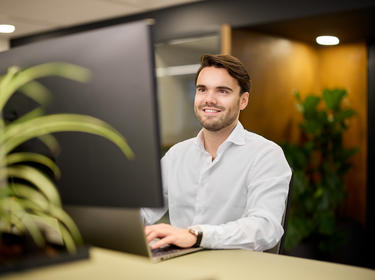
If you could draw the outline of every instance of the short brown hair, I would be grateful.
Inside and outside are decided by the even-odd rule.
[[[201,65],[196,75],[195,84],[199,75],[202,69],[206,67],[211,67],[222,68],[226,69],[231,76],[237,80],[240,87],[240,95],[246,92],[250,92],[250,78],[248,72],[240,61],[240,60],[233,56],[229,55],[221,55],[223,54],[216,55],[206,54],[201,56],[200,61],[201,59]]]

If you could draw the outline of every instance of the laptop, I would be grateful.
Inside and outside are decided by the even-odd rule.
[[[65,206],[64,209],[73,219],[77,225],[83,237],[85,243],[91,244],[95,246],[121,251],[150,258],[152,262],[157,262],[179,256],[202,250],[204,248],[180,248],[174,245],[170,245],[157,249],[152,250],[147,242],[144,231],[144,225],[139,209],[130,209],[106,207],[70,206]]]

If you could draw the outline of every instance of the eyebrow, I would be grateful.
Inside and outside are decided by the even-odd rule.
[[[215,88],[218,88],[216,89],[223,90],[227,90],[233,92],[233,89],[229,87],[224,86],[220,86]]]
[[[216,88],[216,89],[223,90],[227,90],[233,92],[233,89],[229,87],[225,86],[219,86],[217,87]],[[204,85],[198,84],[197,83],[196,88],[206,88],[206,86]]]

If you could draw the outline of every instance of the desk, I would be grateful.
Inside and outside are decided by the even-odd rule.
[[[151,263],[148,259],[128,254],[93,247],[90,260],[86,260],[43,268],[21,273],[5,275],[0,279],[15,280],[34,280],[87,279],[145,279],[150,280],[164,279],[217,279],[221,280],[230,279],[268,279],[277,280],[286,279],[290,280],[295,279],[320,279],[353,279],[357,280],[368,279],[375,280],[375,271],[362,268],[279,255],[239,250],[206,250],[172,259],[156,264]]]

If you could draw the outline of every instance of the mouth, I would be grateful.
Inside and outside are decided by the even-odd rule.
[[[216,114],[221,112],[221,110],[216,108],[203,108],[202,111],[207,114]]]

